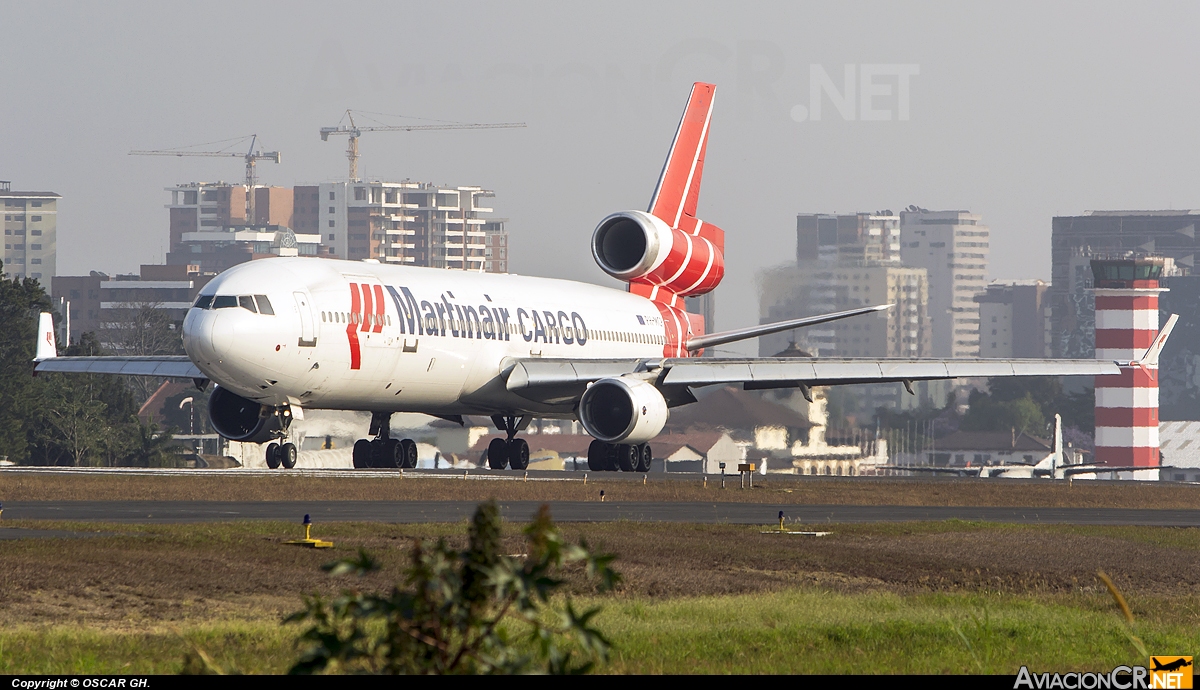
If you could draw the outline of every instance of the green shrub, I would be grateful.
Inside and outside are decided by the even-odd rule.
[[[329,602],[316,595],[306,597],[304,609],[285,619],[289,623],[310,623],[299,639],[306,648],[290,673],[355,672],[395,674],[506,673],[541,671],[552,673],[587,673],[596,663],[607,659],[610,644],[591,622],[600,609],[594,608],[579,613],[568,599],[560,610],[548,607],[552,595],[564,585],[562,574],[571,567],[583,567],[602,591],[610,589],[620,578],[610,566],[613,556],[592,554],[584,541],[577,545],[566,544],[544,504],[525,532],[528,552],[521,557],[502,555],[500,512],[494,501],[479,505],[469,529],[469,546],[462,553],[449,548],[444,539],[416,541],[402,582],[383,595],[346,590]],[[377,569],[377,564],[362,550],[358,556],[324,566],[333,575],[352,573],[362,575]],[[578,658],[561,641],[570,640],[583,654]]]

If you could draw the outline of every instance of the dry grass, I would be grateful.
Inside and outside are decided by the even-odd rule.
[[[719,478],[709,477],[706,489],[701,479],[650,480],[644,487],[640,481],[589,478],[589,482],[503,481],[454,478],[408,477],[335,478],[287,475],[215,476],[199,473],[182,476],[153,476],[7,473],[0,471],[0,501],[147,500],[215,500],[238,501],[298,500],[425,500],[580,501],[593,499],[598,490],[619,491],[623,501],[737,502],[824,505],[988,506],[1118,508],[1200,509],[1200,487],[1165,483],[1086,481],[1067,482],[960,479],[854,479],[775,476],[757,479],[755,490],[738,490],[736,477],[729,479],[730,490],[719,490]]]
[[[564,524],[563,533],[618,555],[617,567],[626,579],[616,596],[634,599],[670,599],[700,595],[733,595],[815,588],[849,594],[880,591],[901,595],[942,593],[1093,594],[1104,604],[1103,587],[1093,574],[1101,567],[1130,595],[1138,616],[1189,615],[1194,620],[1200,608],[1200,530],[1145,527],[1014,526],[953,522],[837,526],[831,537],[809,538],[760,534],[757,527],[721,525],[669,525],[640,523]],[[298,526],[278,523],[244,522],[196,525],[52,525],[61,528],[107,532],[103,536],[75,539],[35,539],[3,542],[4,567],[0,569],[0,606],[9,625],[84,625],[95,628],[146,632],[185,623],[275,620],[298,607],[300,593],[318,591],[330,593],[347,584],[378,589],[396,580],[413,537],[445,537],[455,544],[464,540],[464,525],[412,525],[336,523],[318,525],[317,535],[335,541],[335,550],[315,551],[282,545],[283,540],[296,537]],[[361,547],[378,556],[384,569],[367,581],[328,578],[318,565],[353,553]],[[510,525],[505,548],[516,554],[524,549],[518,526]],[[577,594],[590,593],[582,580],[573,584]],[[21,527],[50,527],[28,520]]]

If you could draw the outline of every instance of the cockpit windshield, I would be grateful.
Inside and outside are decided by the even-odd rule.
[[[194,304],[194,308],[206,310],[213,309],[235,308],[239,307],[251,312],[266,315],[275,315],[270,301],[266,295],[199,295]]]

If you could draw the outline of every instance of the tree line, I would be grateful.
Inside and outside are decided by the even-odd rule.
[[[33,376],[39,313],[52,311],[50,298],[37,280],[26,278],[5,278],[0,263],[0,458],[19,464],[93,466],[171,466],[178,461],[172,428],[164,429],[140,421],[137,416],[144,389],[120,376],[45,373]],[[91,356],[108,354],[93,333],[85,333],[59,353],[63,356]]]

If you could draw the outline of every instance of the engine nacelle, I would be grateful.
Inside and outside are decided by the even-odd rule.
[[[660,433],[665,425],[668,415],[667,403],[661,393],[650,383],[637,379],[621,377],[599,379],[591,384],[582,395],[578,410],[579,419],[587,433],[602,442],[636,444],[648,441]]]
[[[597,227],[592,237],[592,250],[595,261],[609,275],[620,280],[659,286],[679,296],[699,295],[710,291],[720,283],[724,273],[723,252],[723,231],[714,226],[689,218],[689,222],[700,228],[696,235],[671,227],[657,216],[641,211],[622,211],[606,217]]]
[[[261,443],[277,438],[288,429],[292,420],[291,411],[285,406],[279,408],[263,405],[242,397],[217,385],[209,398],[208,413],[212,426],[221,436],[234,441]]]

